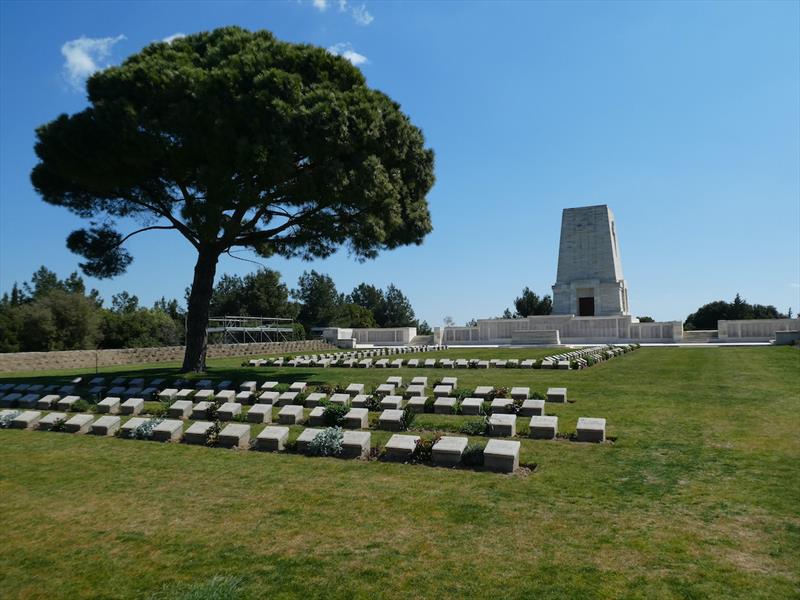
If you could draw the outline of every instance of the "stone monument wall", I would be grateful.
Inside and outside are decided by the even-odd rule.
[[[183,346],[166,347],[92,350],[12,353],[0,353],[0,372],[7,372],[66,369],[94,369],[98,367],[182,361],[185,349]],[[217,358],[260,355],[294,352],[312,352],[333,349],[331,345],[321,340],[300,340],[302,341],[241,344],[222,344],[208,345],[207,358]]]

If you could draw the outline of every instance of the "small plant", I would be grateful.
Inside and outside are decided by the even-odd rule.
[[[533,369],[541,369],[542,367],[542,361],[540,360],[535,360],[533,364]]]
[[[289,384],[281,383],[280,383],[276,386],[275,386],[274,390],[280,393],[283,393],[289,391]]]
[[[323,419],[324,424],[329,427],[340,426],[344,424],[345,417],[348,412],[348,409],[346,405],[334,403],[327,401],[323,401],[321,406],[324,406]]]
[[[487,435],[489,428],[489,424],[488,417],[485,417],[478,421],[469,421],[461,425],[459,432],[472,436],[482,436]]]
[[[372,393],[365,402],[365,407],[370,411],[377,411],[381,410],[381,397]]]
[[[86,400],[82,398],[76,401],[72,406],[71,410],[78,412],[86,412],[90,411],[90,410],[93,405]]]
[[[65,431],[65,427],[66,419],[64,418],[60,418],[53,422],[50,428],[50,431],[55,432],[61,432]]]
[[[424,404],[424,409],[423,409],[425,413],[433,413],[434,411],[434,407],[435,399],[431,397],[427,397]]]
[[[409,429],[415,419],[416,415],[415,411],[411,407],[407,406],[403,409],[403,414],[400,421],[400,428],[404,431]]]
[[[570,369],[577,369],[579,368],[578,361],[576,360],[571,360],[570,363]]]
[[[247,422],[247,415],[244,413],[238,413],[240,414],[233,415],[232,421],[236,422],[245,423]]]
[[[309,443],[309,454],[316,456],[339,456],[342,452],[343,430],[339,427],[329,427],[319,432]]]
[[[484,453],[485,445],[481,443],[469,443],[462,454],[462,461],[465,466],[482,466],[484,462]]]
[[[492,390],[491,397],[494,398],[508,398],[510,393],[509,387],[496,387]]]
[[[161,418],[151,418],[141,424],[131,431],[130,437],[135,439],[144,440],[150,439],[153,434],[153,430],[164,420]]]
[[[211,427],[206,432],[205,446],[212,447],[216,445],[218,441],[219,434],[221,430],[220,426],[219,421],[214,421]]]
[[[3,415],[0,419],[0,429],[5,429],[10,428],[12,420],[17,417],[20,413],[20,411],[14,411]]]
[[[468,397],[470,398],[471,390],[466,388],[456,388],[451,392],[450,396],[457,398],[459,402]]]
[[[163,404],[159,403],[149,410],[149,412],[152,416],[161,417],[166,416],[168,408]]]
[[[533,399],[541,399],[546,400],[546,395],[535,391],[530,394],[530,398]]]
[[[432,451],[433,447],[441,438],[441,434],[437,434],[431,439],[420,438],[417,442],[412,456],[411,462],[419,463],[422,462],[430,462],[432,458]]]
[[[315,387],[315,391],[329,396],[337,392],[336,388],[332,385],[328,384],[322,384]]]

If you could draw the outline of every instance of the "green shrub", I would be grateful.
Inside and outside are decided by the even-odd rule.
[[[323,417],[323,421],[325,425],[330,427],[341,426],[344,424],[345,417],[348,412],[348,408],[346,405],[338,404],[327,401],[323,401],[321,406],[324,406]]]
[[[469,443],[462,454],[462,461],[465,466],[482,466],[484,462],[484,451],[485,445],[481,443]]]
[[[20,414],[20,411],[14,411],[1,417],[0,418],[0,428],[5,429],[10,428],[12,420]]]
[[[540,360],[535,360],[535,362],[533,364],[533,368],[536,369],[541,369],[542,367],[542,361]]]
[[[339,456],[342,452],[343,430],[339,427],[328,427],[317,434],[309,444],[309,454],[316,456]]]
[[[208,447],[212,447],[217,444],[219,435],[221,428],[219,421],[214,421],[212,425],[206,433],[205,445]]]
[[[55,432],[61,432],[65,431],[65,425],[67,418],[60,418],[53,422],[50,428],[50,431]]]
[[[424,412],[427,413],[432,413],[434,412],[434,408],[435,398],[431,397],[427,397],[424,404]]]
[[[322,384],[315,387],[316,392],[324,394],[328,396],[332,395],[333,393],[337,393],[337,388],[332,385],[328,384]]]
[[[478,421],[469,421],[465,423],[460,427],[459,432],[472,436],[481,436],[486,435],[489,430],[489,426],[488,417],[485,417]]]
[[[151,438],[153,434],[153,430],[165,419],[159,418],[150,418],[131,431],[130,437],[135,439],[146,440]]]
[[[497,398],[508,398],[510,393],[510,388],[503,386],[499,387],[495,387],[490,394],[492,399]]]
[[[159,417],[166,416],[168,408],[165,404],[157,404],[150,409],[149,412],[151,415]]]
[[[381,407],[380,403],[382,398],[372,393],[367,399],[365,403],[365,407],[370,411],[380,411]]]
[[[441,434],[437,434],[431,439],[421,438],[417,441],[412,457],[411,462],[430,462],[432,457],[432,448],[441,438]]]
[[[416,416],[415,410],[410,409],[412,408],[407,406],[403,410],[403,414],[400,421],[400,426],[402,431],[408,430],[412,424]]]
[[[82,398],[75,402],[72,406],[71,410],[77,412],[89,412],[93,404]]]
[[[464,398],[470,397],[472,390],[465,388],[456,388],[450,393],[451,397],[456,397],[460,403]]]
[[[546,400],[546,395],[539,392],[533,391],[535,392],[531,392],[530,397],[532,399],[541,399]]]

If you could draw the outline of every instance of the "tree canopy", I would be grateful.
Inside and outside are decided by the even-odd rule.
[[[713,330],[718,328],[717,321],[722,320],[762,319],[787,318],[787,315],[780,313],[775,306],[771,305],[750,304],[737,293],[732,302],[721,300],[715,301],[704,305],[695,312],[689,315],[684,323],[684,328],[688,330]]]
[[[533,315],[549,315],[552,311],[552,300],[550,296],[546,295],[541,298],[527,286],[522,291],[521,296],[517,297],[514,301],[515,312],[516,316],[525,317]]]
[[[207,321],[218,257],[236,246],[246,247],[262,256],[326,257],[344,245],[359,260],[375,257],[380,250],[421,243],[431,226],[426,196],[433,183],[433,152],[424,145],[423,134],[388,96],[367,86],[362,73],[345,59],[310,45],[281,42],[268,32],[229,27],[150,45],[117,66],[95,73],[87,82],[89,108],[72,115],[62,115],[37,130],[36,153],[39,161],[31,173],[32,183],[44,200],[90,220],[90,227],[70,233],[66,246],[86,259],[80,266],[89,276],[108,277],[123,273],[133,259],[123,245],[132,235],[151,230],[177,230],[199,253],[188,305],[185,370],[204,370]],[[130,218],[142,226],[124,235],[119,229]]]

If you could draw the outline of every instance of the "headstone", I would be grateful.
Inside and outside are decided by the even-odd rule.
[[[236,392],[233,390],[227,389],[217,390],[217,392],[215,395],[215,399],[224,403],[229,402],[234,402],[236,399]]]
[[[302,422],[303,418],[303,407],[298,405],[285,405],[280,409],[278,416],[278,422],[285,425],[298,424]]]
[[[305,407],[310,408],[320,406],[323,400],[325,400],[326,396],[324,393],[315,392],[308,395],[305,400]]]
[[[280,384],[276,381],[265,381],[260,387],[261,390],[268,391],[274,391],[276,387]]]
[[[310,428],[305,428],[300,434],[296,440],[297,450],[299,453],[308,454],[311,441],[315,438],[317,434],[323,431],[322,429]]]
[[[455,414],[457,405],[457,399],[453,397],[445,397],[439,397],[435,400],[434,405],[434,412],[437,414]]]
[[[512,399],[517,400],[525,400],[529,398],[530,394],[530,387],[513,387],[510,394]]]
[[[51,412],[43,416],[39,421],[38,429],[42,431],[47,431],[51,429],[58,423],[62,422],[66,422],[67,418],[67,414],[62,412]]]
[[[321,406],[317,406],[313,408],[309,414],[308,421],[308,425],[314,427],[319,427],[325,425],[324,421],[324,417],[325,407]]]
[[[606,419],[602,418],[595,418],[579,417],[576,428],[577,440],[581,442],[603,442],[605,439]]]
[[[276,405],[281,394],[276,391],[265,391],[258,396],[258,403],[265,404]]]
[[[270,423],[272,419],[272,405],[268,404],[255,404],[247,411],[247,421],[253,423]]]
[[[226,402],[219,406],[217,410],[217,418],[222,421],[230,421],[242,413],[242,404],[235,402]]]
[[[404,412],[403,410],[389,409],[383,411],[379,417],[378,424],[380,429],[392,431],[398,431],[402,430],[402,419]]]
[[[343,427],[353,429],[364,429],[368,427],[368,409],[364,408],[351,408],[345,416],[344,420]]]
[[[61,411],[72,411],[74,405],[81,399],[77,396],[67,396],[60,399],[56,404],[57,409]]]
[[[343,433],[342,448],[342,458],[368,458],[370,452],[371,436],[371,432],[355,431],[346,431]]]
[[[239,387],[239,391],[247,391],[253,393],[257,390],[257,381],[246,381],[241,383]]]
[[[141,398],[131,398],[123,402],[120,406],[120,410],[121,414],[126,415],[136,415],[140,414],[144,407],[144,400]]]
[[[175,442],[180,441],[183,431],[183,421],[172,419],[165,419],[154,428],[152,434],[152,438],[154,441],[165,442]]]
[[[546,395],[548,402],[567,403],[567,388],[548,388]]]
[[[350,396],[347,394],[338,393],[331,395],[329,400],[331,403],[336,404],[343,406],[347,406],[350,401]]]
[[[380,396],[393,395],[395,391],[395,386],[390,384],[382,384],[377,387],[375,391],[375,395]]]
[[[52,408],[60,399],[60,395],[44,395],[37,403],[37,408],[41,410],[48,410]]]
[[[254,393],[249,390],[244,390],[237,393],[235,397],[236,402],[243,404],[250,404],[254,397]]]
[[[176,419],[185,419],[189,418],[193,411],[193,403],[188,400],[178,400],[168,407],[167,414],[169,418]]]
[[[231,423],[224,427],[218,436],[218,445],[228,448],[248,449],[250,440],[250,425],[242,423]]]
[[[120,410],[120,406],[121,402],[119,397],[107,397],[97,404],[97,412],[99,413],[118,414]]]
[[[514,409],[513,400],[505,398],[495,398],[491,403],[491,410],[492,414],[514,414]]]
[[[464,415],[477,415],[481,414],[482,409],[484,400],[480,398],[465,398],[461,403],[461,413]]]
[[[491,439],[484,449],[484,467],[489,470],[506,473],[514,472],[519,466],[520,442],[516,441]]]
[[[41,411],[24,411],[13,418],[10,424],[11,428],[27,430],[36,428],[42,415]]]
[[[381,409],[402,409],[404,405],[403,397],[398,395],[390,395],[385,397],[381,400],[380,405]]]
[[[107,415],[101,417],[92,423],[91,428],[91,433],[100,436],[110,436],[115,434],[119,430],[121,423],[121,419],[117,416]]]
[[[408,460],[412,458],[418,442],[421,439],[420,436],[413,435],[393,434],[385,446],[385,458],[392,460]]]
[[[405,406],[416,413],[423,413],[425,408],[427,397],[423,396],[414,396],[416,397],[409,398]]]
[[[386,383],[392,385],[396,388],[402,387],[403,383],[403,378],[400,376],[391,376],[387,378]]]
[[[442,466],[454,466],[460,464],[462,455],[468,444],[468,438],[464,437],[442,436],[432,449],[432,463]]]
[[[345,391],[348,395],[353,396],[365,393],[363,392],[365,387],[363,383],[351,383],[346,387]]]
[[[274,405],[280,407],[293,404],[298,398],[299,393],[295,391],[282,392]]]
[[[499,436],[512,437],[516,435],[516,415],[512,414],[493,414],[489,418],[490,434],[494,436]]]
[[[520,415],[528,417],[535,416],[544,416],[545,401],[540,399],[528,399],[523,401],[520,411]]]
[[[491,386],[479,386],[474,389],[473,396],[479,398],[486,399],[492,395],[494,388]]]
[[[458,378],[456,377],[443,377],[441,380],[441,385],[447,386],[451,386],[452,388],[456,388],[458,384]]]
[[[178,390],[173,388],[169,388],[161,391],[158,395],[158,399],[163,402],[169,402],[174,401],[178,394]]]
[[[213,402],[203,401],[195,404],[192,410],[191,417],[192,420],[204,420],[208,418],[208,413],[209,409],[213,406]]]
[[[267,426],[257,435],[255,444],[257,449],[269,451],[283,451],[288,440],[289,436],[289,427]]]
[[[87,414],[77,414],[65,422],[64,429],[67,433],[84,434],[88,432],[94,419],[93,415]]]
[[[558,429],[558,416],[533,416],[530,421],[529,428],[529,436],[535,439],[553,439],[556,437]]]
[[[141,425],[142,425],[150,419],[139,417],[134,417],[127,420],[121,427],[122,437],[129,438],[131,437],[133,432]]]
[[[214,423],[207,421],[196,421],[184,432],[184,439],[185,443],[190,444],[205,445],[208,438],[209,431],[213,428]]]
[[[419,385],[423,387],[423,388],[427,387],[428,383],[428,377],[426,376],[416,376],[412,378],[410,386],[411,385]]]
[[[194,396],[195,390],[188,388],[184,388],[179,390],[175,396],[176,400],[184,400],[184,401],[188,400]],[[113,394],[113,389],[108,392]]]
[[[294,392],[301,392],[305,390],[307,386],[307,382],[294,382],[289,386],[289,391]]]
[[[433,393],[434,397],[438,397],[449,396],[453,390],[453,386],[449,385],[438,385],[433,388]]]

